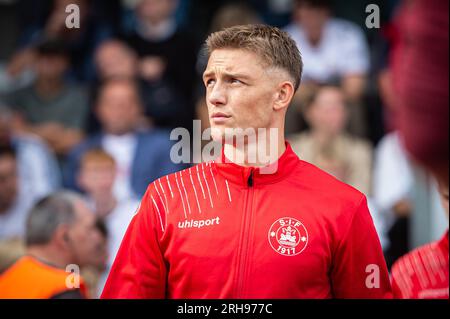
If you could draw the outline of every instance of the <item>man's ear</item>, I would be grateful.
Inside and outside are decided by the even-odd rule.
[[[53,235],[52,241],[54,241],[59,247],[63,247],[65,248],[70,244],[69,231],[69,227],[66,225],[62,225],[58,226]]]
[[[288,107],[294,95],[295,91],[293,84],[289,81],[285,81],[280,84],[276,93],[274,107],[275,110],[278,111]]]

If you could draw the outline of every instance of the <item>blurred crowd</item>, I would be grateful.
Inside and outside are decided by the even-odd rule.
[[[231,26],[252,23],[267,23],[285,29],[298,44],[305,65],[301,86],[288,111],[286,133],[293,148],[300,158],[314,164],[366,194],[389,268],[401,256],[418,244],[411,229],[411,220],[415,214],[431,216],[437,221],[427,232],[429,239],[439,239],[448,227],[448,218],[440,205],[436,182],[408,156],[399,131],[391,64],[398,43],[399,23],[409,1],[253,0],[242,1],[162,0],[0,0],[0,185],[0,273],[26,253],[43,256],[41,262],[57,265],[77,264],[81,266],[88,296],[98,297],[122,237],[149,183],[164,175],[185,168],[187,164],[175,164],[170,159],[170,131],[180,126],[192,131],[193,119],[200,119],[203,130],[209,126],[201,76],[207,63],[201,45],[209,33]],[[365,6],[375,2],[380,8],[381,28],[367,28]],[[66,6],[76,4],[80,9],[80,28],[66,28]],[[27,265],[46,275],[43,265],[29,260]],[[423,194],[430,205],[417,205],[418,193]],[[448,205],[448,190],[440,189]],[[72,220],[76,220],[71,229],[63,229]],[[47,291],[47,296],[56,296],[58,291]]]

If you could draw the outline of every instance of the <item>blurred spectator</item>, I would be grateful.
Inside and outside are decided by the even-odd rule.
[[[134,199],[118,200],[113,193],[113,188],[116,171],[116,164],[113,157],[101,149],[92,149],[84,154],[81,160],[79,173],[77,178],[79,186],[86,194],[88,202],[95,213],[105,224],[106,230],[108,234],[108,255],[107,266],[102,276],[98,285],[98,296],[99,296],[120,245],[123,237],[133,216],[139,205],[139,201]]]
[[[404,256],[396,262],[392,268],[392,285],[394,298],[405,299],[449,299],[449,235],[448,230],[441,240],[420,247]],[[440,183],[439,187],[442,203],[448,219],[449,209],[449,190],[448,186]]]
[[[148,121],[159,127],[166,128],[173,128],[179,119],[185,116],[184,110],[180,108],[180,97],[169,93],[161,82],[148,81],[141,76],[138,67],[138,58],[135,52],[123,42],[113,39],[102,43],[97,49],[95,58],[98,77],[98,82],[93,88],[95,97],[98,87],[102,82],[112,78],[127,78],[136,79],[139,85],[140,93],[144,108],[144,114]],[[95,120],[94,125],[98,125],[98,120]]]
[[[21,184],[18,176],[17,159],[16,151],[10,146],[0,145],[0,240],[23,239],[25,231],[25,222],[29,210],[37,199],[32,191],[28,193],[29,189],[26,185]]]
[[[376,149],[374,161],[373,198],[378,209],[376,216],[373,216],[382,245],[388,267],[392,266],[393,262],[409,250],[409,218],[413,210],[413,200],[412,195],[415,182],[413,173],[412,164],[405,151],[401,137],[396,131],[386,135],[379,143]]]
[[[10,237],[21,236],[23,232],[27,210],[31,204],[24,201],[18,201],[17,199],[19,190],[18,183],[17,173],[16,154],[13,148],[10,147],[0,146],[0,226],[0,239],[4,239]]]
[[[367,44],[361,29],[351,22],[331,17],[331,5],[329,0],[296,0],[296,5],[294,11],[294,21],[286,29],[297,42],[305,62],[304,71],[302,79],[304,85],[310,83],[327,83],[340,81],[347,97],[351,99],[359,99],[363,93],[365,78],[369,68],[369,57]]]
[[[81,83],[92,79],[94,74],[92,55],[95,49],[100,42],[111,36],[113,27],[114,20],[118,19],[118,14],[119,7],[116,0],[104,1],[72,0],[54,0],[52,1],[37,1],[36,6],[40,14],[38,17],[27,17],[26,24],[21,40],[22,47],[17,53],[13,55],[8,67],[8,73],[12,76],[16,76],[27,69],[32,64],[34,59],[33,54],[30,54],[34,45],[39,42],[58,39],[64,41],[68,48],[69,61],[70,59],[68,74],[71,79]],[[65,8],[70,5],[75,5],[79,7],[79,13],[80,23],[79,28],[68,28],[66,25],[66,19],[68,15]],[[19,9],[25,11],[30,10],[28,6],[24,5]],[[107,18],[104,12],[108,12],[111,15]],[[33,16],[34,12],[28,12],[29,15]]]
[[[304,69],[302,79],[302,86],[295,98],[294,105],[299,108],[311,92],[318,84],[335,83],[341,86],[349,103],[349,128],[351,133],[361,136],[365,134],[366,125],[361,100],[365,88],[367,75],[369,68],[369,52],[365,37],[361,29],[351,22],[331,17],[331,4],[329,0],[296,0],[292,24],[286,27],[286,30],[298,44],[304,63]]]
[[[60,184],[60,174],[56,160],[50,150],[36,137],[29,135],[13,133],[12,128],[13,116],[11,112],[0,105],[0,273],[20,256],[24,252],[23,241],[25,229],[25,221],[29,210],[35,201],[57,189]]]
[[[75,145],[79,143],[83,137],[88,107],[86,93],[79,88],[72,86],[63,79],[69,64],[65,47],[60,41],[50,41],[40,44],[36,49],[36,67],[37,78],[31,86],[12,93],[5,99],[7,104],[20,115],[21,120],[17,124],[17,130],[34,133],[43,138],[58,155],[63,155]]]
[[[170,107],[176,107],[178,117],[172,119],[167,125],[173,127],[181,126],[191,129],[194,116],[195,67],[197,48],[196,42],[190,34],[181,30],[177,24],[174,15],[179,0],[139,0],[135,12],[136,23],[133,30],[124,36],[125,41],[137,52],[140,59],[139,64],[139,72],[141,77],[147,81],[154,91],[155,99],[170,99],[170,103],[175,103]]]
[[[345,128],[347,121],[347,108],[344,95],[341,89],[337,87],[328,86],[324,86],[315,93],[307,104],[305,112],[305,116],[311,128],[308,132],[297,134],[290,137],[291,144],[294,151],[304,160],[316,165],[322,169],[333,175],[340,180],[353,186],[367,195],[370,195],[372,151],[371,147],[365,140],[349,135],[345,132]]]
[[[117,173],[114,188],[114,195],[119,199],[134,197],[140,198],[145,192],[148,184],[159,177],[183,168],[171,162],[170,155],[171,144],[168,132],[154,128],[147,131],[139,131],[142,107],[138,89],[136,83],[128,79],[112,79],[104,84],[99,92],[96,108],[96,112],[102,128],[101,133],[90,136],[70,153],[65,170],[65,179],[68,186],[76,189],[76,177],[82,156],[89,150],[96,148],[100,148],[111,154],[117,165]]]
[[[96,77],[90,88],[91,90],[90,104],[94,105],[96,101],[98,93],[102,83],[111,79],[118,78],[138,79],[138,59],[136,53],[123,42],[115,39],[109,39],[100,44],[95,52],[95,59]],[[100,124],[96,116],[94,107],[91,107],[89,111],[88,125],[87,129],[88,133],[96,133],[101,130]]]
[[[17,133],[13,131],[14,114],[5,107],[0,106],[0,145],[11,145],[14,149],[16,153],[19,180],[21,185],[26,185],[29,195],[36,198],[42,197],[59,188],[61,184],[61,176],[57,161],[54,155],[44,142],[36,136],[23,133]]]
[[[26,239],[27,254],[15,263],[0,276],[0,298],[33,298],[37,299],[58,298],[86,298],[88,295],[82,278],[77,277],[76,271],[70,281],[66,269],[67,265],[75,265],[81,267],[91,264],[95,260],[101,238],[101,235],[96,227],[96,218],[78,195],[66,192],[61,192],[49,196],[38,202],[31,211],[27,220]],[[67,281],[74,286],[68,286]]]

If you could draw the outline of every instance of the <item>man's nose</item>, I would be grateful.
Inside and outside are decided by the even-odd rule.
[[[225,105],[227,101],[226,98],[226,93],[223,86],[220,83],[216,83],[211,90],[208,98],[209,102],[215,106],[218,106]]]

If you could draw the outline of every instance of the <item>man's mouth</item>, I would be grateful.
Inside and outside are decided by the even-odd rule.
[[[215,124],[219,124],[223,123],[230,118],[231,118],[231,116],[221,112],[217,112],[212,114],[211,118]]]

